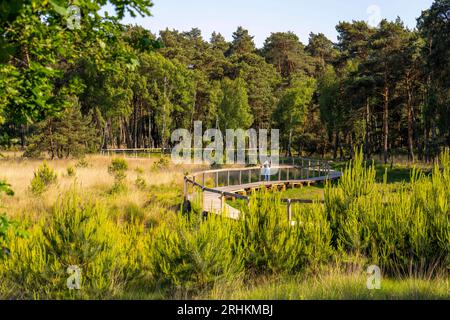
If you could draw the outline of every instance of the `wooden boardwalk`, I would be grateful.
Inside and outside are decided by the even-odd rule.
[[[219,215],[223,215],[231,219],[238,220],[240,217],[240,211],[226,203],[226,198],[233,198],[233,194],[248,194],[248,193],[263,187],[268,188],[284,188],[292,186],[303,185],[308,184],[306,185],[337,179],[341,176],[340,172],[333,171],[324,176],[297,180],[267,181],[261,181],[237,185],[230,185],[207,190],[203,191],[203,198],[202,203],[203,211],[206,212]]]
[[[224,198],[219,194],[211,192],[203,192],[203,211],[219,215],[221,214],[231,219],[237,220],[239,219],[240,211],[237,209],[227,204]]]

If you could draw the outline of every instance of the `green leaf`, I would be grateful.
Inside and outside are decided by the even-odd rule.
[[[68,12],[67,8],[60,6],[53,1],[51,0],[49,0],[49,2],[52,6],[55,11],[59,14],[65,17],[66,16],[68,16]]]

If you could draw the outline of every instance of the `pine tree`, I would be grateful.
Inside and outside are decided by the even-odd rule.
[[[249,35],[249,31],[240,26],[239,26],[235,32],[233,34],[233,40],[227,55],[229,56],[235,54],[241,54],[250,53],[255,51],[254,37]]]
[[[29,140],[29,144],[24,155],[30,157],[38,157],[43,153],[47,152],[52,159],[56,158],[80,157],[99,146],[99,135],[95,127],[91,125],[91,116],[82,116],[80,109],[76,103],[73,106],[66,109],[60,117],[51,117],[37,124],[35,130],[35,135]]]
[[[309,42],[305,49],[310,55],[316,59],[316,75],[320,75],[324,73],[326,69],[326,66],[334,62],[337,57],[338,53],[337,49],[334,46],[333,42],[327,38],[324,34],[320,33],[317,34],[311,33],[310,34]]]
[[[211,36],[210,43],[212,47],[213,50],[217,50],[225,54],[229,48],[230,45],[228,43],[222,35],[223,34],[219,33],[213,32]]]
[[[304,45],[300,41],[297,35],[292,32],[279,32],[273,33],[266,40],[262,50],[262,54],[269,63],[273,64],[281,75],[288,83],[293,80],[294,77],[298,75],[303,76],[312,76],[314,72],[313,60],[305,51]]]

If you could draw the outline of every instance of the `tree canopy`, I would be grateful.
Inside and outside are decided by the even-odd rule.
[[[312,33],[305,45],[294,32],[274,32],[266,40],[262,48],[257,48],[250,32],[242,26],[237,27],[229,43],[219,32],[213,32],[206,40],[198,28],[182,31],[166,29],[159,31],[120,23],[125,14],[149,16],[153,4],[148,0],[111,0],[112,14],[101,14],[105,1],[22,0],[1,2],[0,9],[0,147],[20,146],[35,155],[37,141],[42,138],[41,150],[55,157],[73,156],[102,148],[170,147],[169,134],[178,127],[193,131],[194,121],[203,121],[204,127],[225,129],[242,128],[280,129],[283,147],[287,153],[329,154],[334,157],[350,157],[355,146],[362,145],[366,156],[379,154],[386,163],[395,154],[406,154],[410,159],[433,160],[442,148],[450,146],[450,22],[450,0],[435,0],[431,7],[419,16],[415,30],[407,29],[401,20],[390,21],[384,20],[375,28],[362,21],[340,22],[336,27],[338,38],[335,44],[322,33]],[[79,9],[79,25],[74,25],[70,4]],[[71,139],[78,134],[82,139]]]

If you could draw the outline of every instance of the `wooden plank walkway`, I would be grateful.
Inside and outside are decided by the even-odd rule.
[[[246,192],[249,190],[254,190],[263,187],[269,188],[273,186],[281,186],[307,184],[321,182],[328,180],[333,180],[339,178],[342,174],[339,172],[333,172],[326,176],[298,180],[270,181],[263,181],[238,185],[233,185],[214,188],[217,191],[231,193]],[[203,191],[203,211],[219,215],[221,214],[231,219],[238,220],[240,216],[240,211],[237,209],[227,204],[225,197],[218,193],[207,191]]]
[[[239,220],[239,214],[240,214],[239,210],[231,206],[226,203],[225,199],[221,199],[221,195],[216,193],[210,192],[203,192],[203,210],[207,212],[219,215],[222,214],[227,217],[235,220]]]

